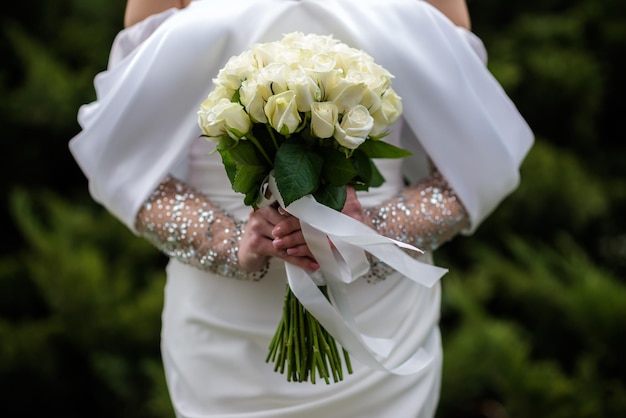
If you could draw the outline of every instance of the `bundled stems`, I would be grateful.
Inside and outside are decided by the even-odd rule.
[[[331,377],[336,382],[343,380],[343,364],[342,357],[333,336],[306,310],[287,285],[284,301],[283,314],[269,348],[269,352],[265,362],[275,362],[274,370],[284,374],[286,370],[288,381],[301,382],[310,381],[315,384],[318,375],[329,385]],[[341,350],[347,371],[351,374],[352,370],[348,352],[342,348]],[[319,288],[328,299],[328,295],[326,285]]]

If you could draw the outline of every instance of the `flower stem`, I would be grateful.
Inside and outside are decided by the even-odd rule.
[[[308,351],[306,347],[306,331],[308,327],[305,320],[305,313],[303,309],[298,309],[298,320],[297,324],[298,328],[298,350],[301,354],[297,360],[298,364],[298,368],[299,380],[301,382],[306,380],[308,375],[307,371]]]
[[[346,364],[346,368],[348,372],[348,374],[352,374],[353,372],[349,354],[345,348],[342,348],[342,351],[344,359]]]
[[[315,364],[321,377],[328,383],[328,373],[324,359],[324,348],[320,341],[319,328],[320,330],[319,324],[314,324],[312,329],[313,339],[313,347],[315,360]]]
[[[273,129],[270,124],[265,124],[267,130],[269,135],[272,140],[276,150],[278,150],[279,146]]]
[[[261,145],[258,140],[252,133],[245,134],[245,138],[251,141],[260,152],[268,163],[269,163],[269,165],[273,167],[273,162],[268,155]]]
[[[297,375],[297,371],[294,370],[293,363],[293,358],[298,355],[297,350],[294,343],[294,335],[296,323],[295,323],[297,307],[293,304],[293,297],[290,304],[289,314],[291,327],[289,327],[287,343],[287,380],[290,381],[293,377]],[[294,380],[295,381],[299,380],[296,377]]]
[[[276,331],[269,345],[269,352],[265,362],[271,361],[275,363],[274,371],[278,371],[282,374],[286,371],[288,381],[300,382],[311,381],[314,385],[318,376],[329,385],[331,376],[334,382],[343,380],[343,368],[342,353],[348,373],[353,373],[348,352],[342,348],[341,353],[334,338],[319,322],[311,313],[306,310],[287,285],[284,299],[283,314]],[[326,286],[320,286],[320,290],[326,298],[330,298]]]

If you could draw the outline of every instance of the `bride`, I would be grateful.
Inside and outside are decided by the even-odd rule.
[[[469,31],[470,20],[464,0],[225,0],[127,0],[125,26],[112,45],[108,69],[95,78],[96,101],[81,107],[78,117],[83,130],[70,141],[70,150],[88,179],[90,194],[130,229],[170,256],[162,321],[162,357],[171,400],[178,417],[268,418],[293,417],[434,417],[439,397],[442,353],[438,324],[441,288],[417,285],[373,258],[370,272],[348,286],[348,300],[359,329],[365,334],[393,340],[390,362],[401,362],[422,351],[425,357],[421,368],[409,374],[386,372],[354,359],[352,373],[331,385],[289,382],[265,362],[268,346],[282,313],[286,262],[312,272],[321,268],[304,240],[299,219],[273,206],[251,212],[232,189],[214,145],[202,139],[196,120],[198,107],[211,89],[211,80],[228,59],[256,43],[277,40],[290,31],[330,35],[371,55],[394,75],[393,88],[403,97],[404,115],[385,140],[413,151],[411,159],[376,161],[386,183],[368,192],[350,192],[343,213],[372,227],[380,234],[428,250],[420,261],[432,264],[431,251],[460,233],[470,235],[519,183],[519,167],[533,141],[532,132],[485,65],[486,53],[479,39]]]

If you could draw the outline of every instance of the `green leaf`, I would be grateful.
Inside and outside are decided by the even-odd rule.
[[[247,140],[240,140],[237,145],[229,149],[233,160],[238,166],[265,166],[266,162],[263,156],[259,152],[253,143]]]
[[[257,202],[260,193],[260,189],[258,188],[253,188],[245,195],[244,199],[244,203],[245,205],[255,207],[253,208],[258,209]]]
[[[347,196],[347,189],[345,185],[339,186],[339,187],[329,184],[324,184],[317,189],[313,194],[315,198],[319,203],[336,210],[341,211],[345,204]]]
[[[370,160],[371,174],[370,182],[369,187],[379,187],[384,183],[385,179],[383,175],[380,172],[375,164],[372,160]]]
[[[278,188],[284,200],[285,205],[288,205],[294,201],[316,190],[319,185],[322,168],[324,161],[320,155],[310,150],[298,137],[287,140],[283,143],[276,154],[274,172]]]
[[[240,140],[237,145],[231,148],[228,152],[227,161],[229,165],[224,164],[230,179],[234,191],[247,194],[254,189],[258,189],[270,170],[264,158],[259,155],[255,146],[251,142],[244,140]],[[232,177],[233,164],[235,168],[234,176]],[[226,152],[221,151],[222,156],[226,154]]]
[[[345,154],[342,152],[330,147],[326,147],[324,150],[324,163],[322,171],[322,178],[327,182],[335,186],[342,186],[349,183],[358,175],[358,171],[351,159],[346,158]]]
[[[230,152],[226,150],[222,150],[218,149],[221,156],[224,167],[232,186],[235,182],[235,178],[237,169],[236,165],[231,156]]]
[[[267,124],[262,124],[258,123],[253,125],[252,130],[252,134],[258,141],[260,147],[262,147],[272,161],[274,160],[278,145],[285,141],[285,138],[277,132]]]
[[[246,166],[242,167],[240,166],[237,170],[234,181],[232,184],[234,191],[247,194],[252,190],[259,189],[261,185],[268,173],[266,167],[252,166]]]
[[[413,154],[409,151],[395,146],[387,142],[381,140],[377,140],[367,139],[364,143],[360,145],[358,149],[362,151],[370,158],[405,158]]]
[[[352,157],[354,161],[359,174],[360,181],[356,181],[355,188],[358,190],[368,190],[372,177],[372,168],[371,159],[359,148],[354,151],[354,152]]]
[[[229,151],[239,143],[235,140],[226,135],[222,137],[221,138],[220,140],[217,144],[216,149],[219,151]]]

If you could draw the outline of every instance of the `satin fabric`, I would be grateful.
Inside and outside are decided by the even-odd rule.
[[[194,1],[184,10],[168,10],[120,33],[111,52],[109,69],[95,77],[97,101],[82,107],[78,115],[82,130],[70,143],[71,151],[87,177],[92,196],[134,231],[135,213],[166,174],[173,173],[209,196],[212,201],[242,220],[249,210],[231,189],[218,157],[208,155],[213,146],[197,137],[196,109],[212,88],[211,79],[232,55],[238,54],[256,42],[274,41],[291,31],[331,34],[349,45],[364,49],[395,76],[393,87],[403,98],[405,113],[387,140],[415,150],[415,157],[403,168],[414,180],[428,173],[428,158],[433,160],[458,194],[471,216],[470,234],[517,185],[519,165],[532,143],[532,132],[484,64],[485,54],[479,39],[457,27],[429,4],[413,0],[231,0],[227,2]],[[178,417],[229,418],[296,417],[433,417],[438,399],[441,368],[441,348],[438,325],[441,288],[438,284],[429,289],[412,283],[396,273],[375,286],[359,279],[349,286],[349,301],[361,332],[402,342],[392,354],[392,361],[400,362],[421,349],[431,357],[428,365],[419,373],[404,377],[373,370],[355,362],[355,371],[342,382],[330,385],[292,384],[264,362],[269,342],[280,317],[285,286],[284,264],[272,259],[269,274],[259,283],[242,282],[211,275],[173,260],[168,264],[162,336],[163,361],[172,401]],[[402,161],[384,159],[377,164],[387,181],[383,186],[359,196],[364,206],[376,205],[403,188]]]
[[[255,43],[275,40],[292,31],[330,34],[354,47],[364,49],[395,76],[393,87],[403,98],[406,122],[423,147],[459,196],[469,213],[473,231],[517,185],[519,180],[518,167],[532,143],[532,131],[465,38],[448,19],[427,3],[411,0],[233,0],[228,2],[196,1],[182,11],[173,13],[137,48],[117,65],[95,78],[98,101],[80,110],[79,121],[83,130],[70,142],[71,151],[88,178],[91,194],[134,231],[135,214],[145,199],[165,175],[184,159],[190,141],[200,133],[195,120],[198,106],[212,88],[210,81],[229,58]],[[179,138],[174,146],[171,138]]]

